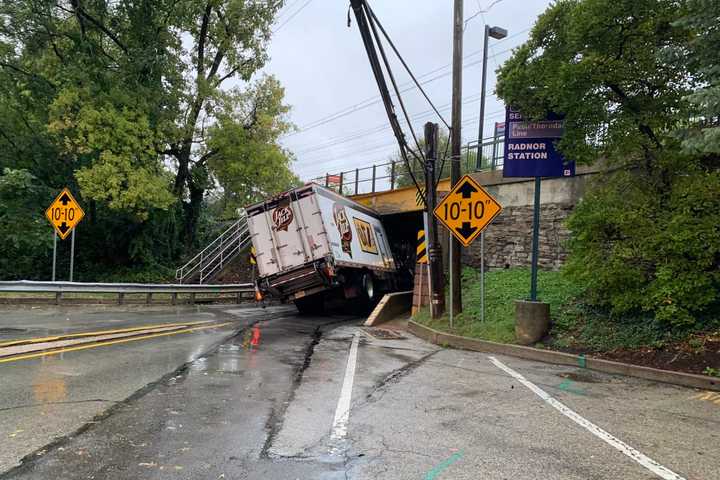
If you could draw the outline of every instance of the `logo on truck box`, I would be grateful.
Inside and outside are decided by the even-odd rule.
[[[290,224],[293,220],[293,212],[289,206],[279,206],[272,212],[272,219],[275,231],[281,231],[279,230],[287,231]]]
[[[378,253],[377,245],[372,226],[367,222],[354,217],[352,218],[355,225],[361,250],[365,252],[377,255]]]
[[[333,206],[333,216],[340,235],[341,245],[342,250],[352,258],[351,241],[352,243],[352,230],[344,206],[335,203]]]

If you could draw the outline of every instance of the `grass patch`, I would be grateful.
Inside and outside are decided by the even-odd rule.
[[[530,270],[526,268],[514,268],[486,272],[485,285],[485,321],[481,323],[480,298],[480,272],[472,267],[464,267],[462,277],[463,299],[463,313],[454,318],[453,326],[450,330],[448,315],[436,320],[430,319],[428,310],[424,309],[417,313],[413,320],[430,327],[459,335],[505,343],[515,343],[514,322],[514,300],[529,298]],[[549,303],[552,317],[559,316],[564,305],[569,304],[581,291],[558,271],[540,271],[538,275],[538,299]]]

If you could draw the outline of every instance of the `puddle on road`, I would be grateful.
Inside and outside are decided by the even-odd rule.
[[[210,374],[214,373],[225,374],[244,375],[246,371],[258,370],[257,353],[261,346],[261,340],[262,336],[260,326],[256,324],[252,328],[248,329],[238,336],[234,337],[227,343],[220,345],[217,351],[211,355],[201,357],[192,362],[190,366],[190,374]]]

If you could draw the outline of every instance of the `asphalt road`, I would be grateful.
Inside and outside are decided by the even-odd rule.
[[[440,349],[404,333],[401,338],[359,326],[363,319],[347,316],[299,317],[285,307],[262,309],[221,306],[213,307],[125,307],[4,310],[0,314],[0,344],[12,339],[204,321],[200,329],[0,363],[0,480],[11,479],[349,479],[712,479],[720,478],[720,405],[712,394],[639,380],[479,353]]]

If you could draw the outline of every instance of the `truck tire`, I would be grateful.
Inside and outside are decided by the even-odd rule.
[[[361,286],[362,297],[369,305],[373,305],[376,300],[377,292],[373,276],[370,272],[364,272],[361,277],[360,288]]]
[[[320,294],[316,294],[308,297],[305,297],[294,300],[295,305],[300,315],[305,315],[320,314],[324,313],[324,295]]]

